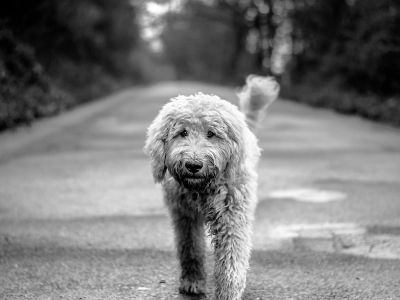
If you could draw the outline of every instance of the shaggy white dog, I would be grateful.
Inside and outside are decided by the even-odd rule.
[[[216,96],[199,93],[189,96],[179,96],[173,99],[163,107],[149,128],[145,148],[145,152],[150,156],[153,175],[156,182],[162,182],[165,201],[169,209],[174,227],[179,261],[181,266],[180,293],[199,294],[204,292],[206,275],[204,266],[205,252],[204,225],[208,226],[212,238],[215,255],[215,265],[216,299],[232,300],[240,299],[245,287],[251,247],[251,227],[257,199],[257,180],[256,165],[260,155],[260,151],[253,130],[261,118],[266,107],[276,99],[279,91],[279,86],[272,77],[250,76],[247,79],[246,85],[239,94],[241,112],[236,106]]]

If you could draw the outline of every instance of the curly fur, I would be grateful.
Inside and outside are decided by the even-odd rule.
[[[162,182],[165,201],[172,217],[179,260],[181,268],[180,293],[199,294],[204,292],[206,275],[204,266],[205,254],[204,228],[207,224],[213,241],[215,261],[216,298],[230,300],[240,299],[245,285],[251,247],[251,229],[254,212],[257,201],[257,179],[256,166],[260,153],[256,138],[252,130],[260,119],[265,109],[278,96],[279,86],[271,77],[248,76],[246,85],[239,94],[241,111],[235,106],[217,96],[199,93],[189,96],[179,96],[173,99],[163,107],[149,128],[145,148],[145,152],[150,156],[153,175],[156,182]]]

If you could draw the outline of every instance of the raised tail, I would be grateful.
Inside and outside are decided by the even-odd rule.
[[[239,98],[239,102],[240,110],[244,113],[246,117],[246,121],[250,129],[254,130],[260,122],[264,116],[267,108],[278,96],[280,87],[273,77],[266,77],[254,75],[249,75],[246,80],[246,85],[237,94]]]

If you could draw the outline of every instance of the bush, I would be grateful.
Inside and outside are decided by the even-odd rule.
[[[0,32],[0,130],[14,127],[20,124],[30,124],[34,119],[46,116],[52,115],[66,109],[75,103],[71,96],[56,88],[49,80],[45,74],[42,67],[35,58],[32,48],[16,40],[10,31],[4,30]]]
[[[282,96],[303,103],[318,107],[324,107],[331,108],[341,113],[348,114],[355,114],[372,120],[381,121],[396,126],[400,126],[400,98],[398,97],[385,98],[374,94],[361,95],[355,92],[342,89],[332,84],[326,84],[323,88],[304,84],[303,85],[291,86],[282,86]]]

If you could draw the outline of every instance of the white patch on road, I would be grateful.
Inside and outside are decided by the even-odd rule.
[[[301,224],[273,225],[263,234],[256,234],[254,242],[256,248],[259,247],[263,249],[272,249],[277,250],[287,248],[299,247],[313,251],[319,252],[340,253],[379,259],[400,259],[400,236],[385,234],[377,235],[369,234],[364,227],[354,223],[317,223],[315,224]]]
[[[346,198],[346,194],[342,193],[343,192],[325,190],[308,188],[298,188],[294,189],[276,190],[269,193],[268,197],[275,199],[287,199],[287,198],[302,202],[320,203],[324,203],[334,201],[342,200]]]
[[[362,239],[360,243],[355,243],[347,249],[343,249],[341,252],[346,254],[357,255],[371,258],[382,259],[400,259],[400,237],[393,235],[383,234],[381,235],[374,235],[366,236]]]
[[[315,251],[317,246],[319,251],[327,251],[332,252],[333,246],[332,240],[337,236],[361,236],[366,232],[365,228],[353,223],[324,223],[302,224],[283,224],[269,225],[267,230],[261,232],[259,231],[254,234],[254,244],[256,248],[277,250],[290,247],[289,248],[293,247],[295,239],[303,244],[305,240],[311,243],[311,247],[307,246],[307,247]],[[321,248],[321,242],[325,243]]]

